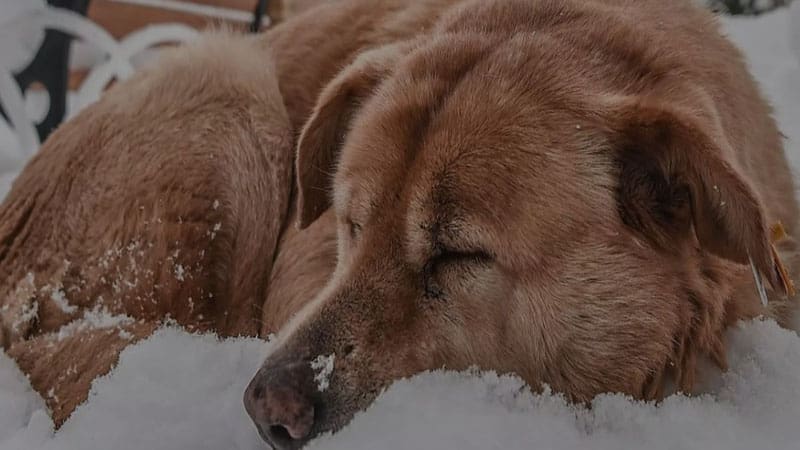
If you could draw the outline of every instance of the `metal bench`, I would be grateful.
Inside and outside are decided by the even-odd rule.
[[[70,49],[73,37],[65,32],[47,28],[42,43],[30,64],[19,72],[14,74],[14,78],[22,93],[35,83],[41,84],[49,95],[50,102],[47,113],[41,122],[34,124],[41,143],[64,119],[67,112],[67,102],[69,71]],[[47,0],[48,6],[66,9],[85,16],[91,0]],[[261,29],[263,17],[266,11],[268,0],[257,0],[253,13],[253,18],[249,29],[255,33]],[[0,112],[7,121],[8,117],[0,105]]]

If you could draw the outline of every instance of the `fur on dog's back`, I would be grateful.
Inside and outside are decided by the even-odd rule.
[[[31,277],[36,287],[71,285],[64,293],[68,304],[86,306],[104,297],[109,309],[148,319],[164,317],[163,305],[140,301],[138,297],[166,296],[195,304],[172,305],[172,317],[183,324],[199,313],[216,318],[212,326],[223,333],[255,333],[253,302],[264,293],[263,263],[270,261],[276,242],[261,242],[260,235],[276,238],[288,208],[291,160],[287,119],[268,59],[263,58],[253,39],[219,34],[163,58],[157,69],[146,71],[112,89],[100,101],[57,130],[16,181],[1,211],[5,249],[0,267],[4,280],[0,297],[7,298]],[[27,302],[37,302],[42,311],[49,309],[48,295],[34,294]],[[39,322],[38,328],[45,331],[58,325]],[[271,204],[270,210],[257,209],[258,204]],[[119,278],[113,278],[111,266],[119,269]]]
[[[2,308],[2,344],[31,377],[32,385],[42,393],[52,389],[55,395],[47,399],[59,424],[85,396],[92,378],[107,371],[123,346],[148,334],[155,325],[169,318],[192,330],[214,331],[222,335],[256,335],[259,328],[261,307],[278,238],[286,218],[291,187],[292,139],[287,115],[278,88],[273,66],[254,37],[219,32],[206,35],[200,42],[167,52],[157,65],[112,88],[102,98],[55,131],[17,179],[0,210],[0,304]],[[126,316],[128,334],[93,330],[90,325],[68,327],[60,334],[61,327],[89,313]]]

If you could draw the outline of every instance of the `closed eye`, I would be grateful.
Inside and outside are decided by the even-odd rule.
[[[487,252],[479,250],[473,251],[461,251],[439,248],[434,254],[426,263],[423,269],[424,290],[427,298],[441,298],[444,294],[443,286],[439,284],[437,273],[442,267],[453,266],[460,264],[473,265],[490,263],[493,259],[492,255]]]
[[[481,250],[465,251],[446,249],[440,249],[431,259],[429,262],[435,265],[444,264],[454,262],[471,262],[482,263],[491,262],[493,259],[489,253]]]
[[[362,226],[359,224],[350,219],[349,218],[346,222],[351,239],[355,240],[356,239],[358,238],[361,232]]]

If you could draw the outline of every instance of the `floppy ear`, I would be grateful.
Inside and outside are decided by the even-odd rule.
[[[390,74],[396,60],[407,49],[406,45],[396,44],[364,52],[349,66],[344,69],[322,92],[310,118],[302,130],[298,143],[296,170],[298,187],[297,200],[299,228],[305,228],[318,218],[330,206],[332,181],[339,155],[351,122],[360,105],[371,95],[376,85]]]
[[[771,248],[768,229],[762,205],[755,192],[726,156],[732,155],[727,143],[715,140],[705,132],[699,119],[664,105],[640,99],[626,99],[614,107],[612,122],[615,136],[616,158],[619,169],[618,203],[623,222],[645,235],[658,245],[667,249],[677,240],[693,231],[702,248],[720,257],[743,264],[751,262],[777,289],[778,275]]]

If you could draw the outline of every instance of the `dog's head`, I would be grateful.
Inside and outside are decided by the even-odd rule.
[[[578,402],[605,391],[623,392],[641,398],[657,397],[666,376],[674,378],[682,389],[690,386],[695,356],[706,353],[724,364],[720,338],[730,269],[743,270],[749,260],[771,280],[774,274],[762,207],[755,193],[726,158],[726,142],[706,130],[704,119],[651,97],[606,95],[574,63],[539,49],[530,36],[507,38],[446,34],[422,42],[397,44],[364,53],[325,89],[299,140],[297,167],[300,226],[305,228],[330,207],[338,219],[338,265],[327,287],[283,329],[279,344],[247,389],[246,404],[264,437],[278,448],[298,448],[318,433],[340,428],[393,380],[427,370],[476,367],[518,374],[535,387],[546,383]]]

